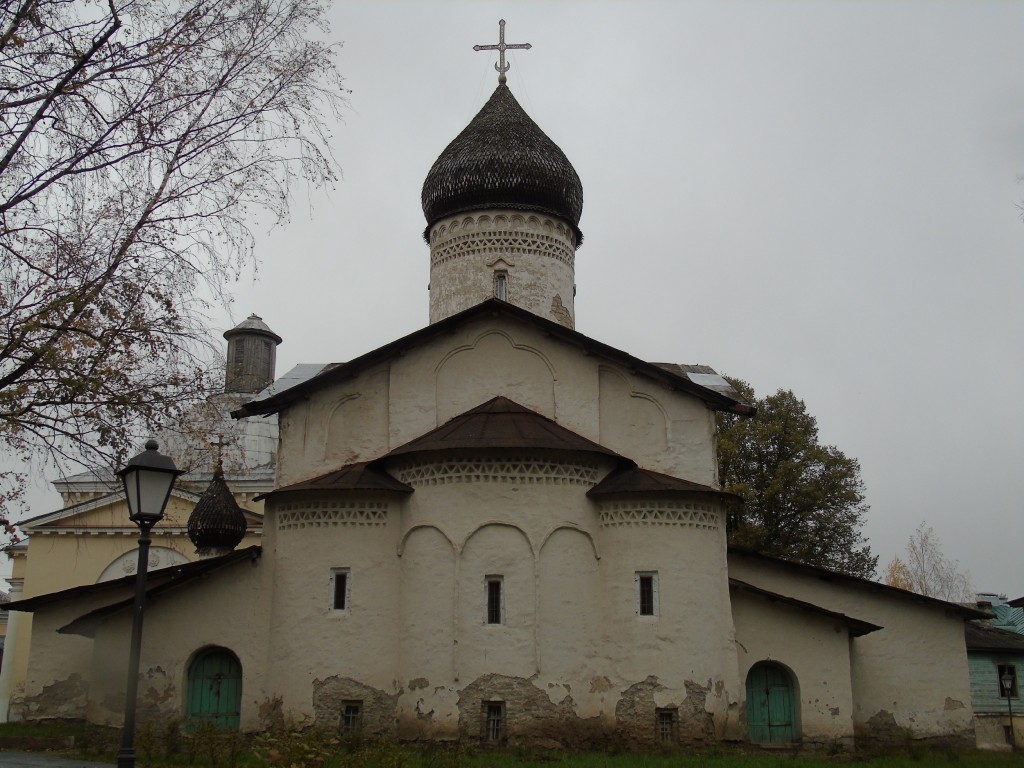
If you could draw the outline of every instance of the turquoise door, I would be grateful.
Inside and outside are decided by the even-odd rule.
[[[188,719],[194,726],[208,723],[220,730],[235,730],[239,728],[242,685],[242,672],[240,663],[232,653],[223,649],[210,649],[200,653],[193,661],[189,669],[188,684]]]
[[[796,736],[795,721],[795,700],[792,682],[787,672],[780,665],[763,663],[754,666],[748,674],[746,687],[747,699],[747,718],[749,738],[752,743],[765,744],[783,744],[793,742]]]

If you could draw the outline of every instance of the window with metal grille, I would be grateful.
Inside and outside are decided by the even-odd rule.
[[[678,726],[678,710],[674,708],[656,709],[656,718],[658,737],[660,742],[664,744],[671,744],[677,742]]]
[[[1012,664],[1001,664],[997,666],[997,681],[998,693],[1001,698],[1006,698],[1008,694],[1010,698],[1019,698],[1019,691],[1017,669],[1016,665]],[[1009,694],[1007,692],[1003,679],[1005,677],[1010,678]]]
[[[636,572],[635,577],[636,613],[641,616],[658,616],[658,577],[657,572]]]
[[[491,575],[486,577],[486,623],[491,624],[504,624],[503,576]]]
[[[347,700],[343,702],[342,719],[342,731],[345,733],[351,733],[359,730],[361,723],[362,700]]]
[[[346,568],[331,568],[330,587],[330,611],[341,612],[347,611],[349,604],[350,592],[350,569]]]
[[[504,740],[505,736],[505,706],[504,702],[483,702],[484,726],[484,740],[489,741],[496,742]]]

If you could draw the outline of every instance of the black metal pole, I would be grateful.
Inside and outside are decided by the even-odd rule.
[[[139,557],[137,569],[130,652],[127,681],[125,710],[122,743],[117,759],[117,768],[134,768],[136,760],[134,744],[138,681],[140,663],[146,579],[148,570],[149,552],[151,541],[150,532],[154,522],[140,522]]]
[[[1011,693],[1012,695],[1012,686],[1006,686],[1006,694],[1009,718],[1010,740],[1011,749],[1016,752],[1016,735],[1014,729]]]

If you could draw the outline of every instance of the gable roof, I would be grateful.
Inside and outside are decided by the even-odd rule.
[[[746,547],[730,544],[728,548],[728,553],[761,560],[782,566],[788,569],[808,575],[813,575],[824,581],[840,582],[852,586],[933,607],[945,609],[966,619],[985,619],[993,617],[991,613],[955,603],[919,594],[871,580],[846,574],[819,566],[811,565],[768,555]]]
[[[379,362],[399,356],[408,350],[451,332],[462,324],[487,316],[511,318],[534,326],[547,335],[579,348],[586,353],[606,358],[672,388],[685,392],[702,400],[708,408],[751,416],[755,409],[730,388],[731,395],[720,390],[721,386],[715,381],[716,389],[691,379],[691,373],[678,366],[678,371],[643,361],[623,351],[601,343],[565,326],[498,299],[490,298],[466,310],[450,316],[347,362],[318,367],[318,371],[308,378],[297,377],[294,385],[248,402],[231,413],[236,418],[277,413],[322,387],[357,375],[363,370]],[[307,373],[318,366],[305,366]],[[706,373],[692,372],[698,378]]]
[[[869,622],[851,617],[841,613],[829,610],[811,603],[760,588],[737,579],[729,577],[729,583],[730,589],[745,592],[778,603],[787,605],[803,611],[813,613],[836,620],[846,625],[851,636],[855,637],[860,636],[883,629],[883,627]]]
[[[618,460],[629,461],[620,455],[561,426],[556,422],[503,396],[499,396],[452,418],[441,426],[389,452],[383,458],[433,451],[461,449],[475,450],[492,448],[509,449],[543,449],[565,451],[578,451],[601,454]]]

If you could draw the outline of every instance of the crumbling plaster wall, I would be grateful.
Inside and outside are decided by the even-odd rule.
[[[450,457],[441,481],[421,459],[406,459],[390,468],[394,475],[416,488],[412,496],[303,494],[299,502],[280,497],[268,503],[266,545],[275,552],[277,571],[273,626],[287,628],[272,637],[272,690],[291,714],[330,725],[340,714],[331,707],[360,685],[365,687],[364,707],[381,723],[380,707],[393,707],[397,734],[404,738],[454,739],[478,727],[480,701],[509,701],[509,733],[525,738],[567,727],[575,740],[615,722],[623,695],[634,697],[621,717],[655,726],[654,697],[648,713],[629,690],[652,677],[657,683],[657,703],[680,707],[680,736],[688,742],[736,736],[738,685],[727,599],[722,511],[625,521],[618,506],[602,528],[600,508],[584,492],[613,467],[610,461],[582,455],[561,457],[564,473],[545,479],[522,457],[495,472],[470,461],[462,477]],[[657,617],[637,617],[634,575],[639,570],[658,570],[662,603]],[[329,570],[349,568],[350,602],[343,612],[329,610]],[[503,581],[504,621],[499,625],[486,622],[486,577],[499,575]],[[372,505],[378,511],[372,522],[351,512]],[[309,526],[297,526],[297,509],[305,505]],[[286,507],[290,518],[280,525],[276,519]],[[652,500],[640,500],[634,506],[643,511]]]
[[[853,697],[850,667],[850,636],[846,627],[834,619],[806,612],[740,591],[732,593],[732,609],[735,626],[740,679],[744,685],[751,667],[762,661],[775,662],[787,667],[794,679],[798,703],[797,736],[805,743],[824,745],[853,743]]]
[[[904,741],[908,738],[935,739],[958,744],[973,744],[974,738],[963,617],[940,606],[924,603],[912,595],[895,592],[794,570],[782,564],[733,552],[729,556],[730,575],[765,589],[815,604],[884,627],[880,630],[852,639],[850,655],[854,727],[858,743]]]

